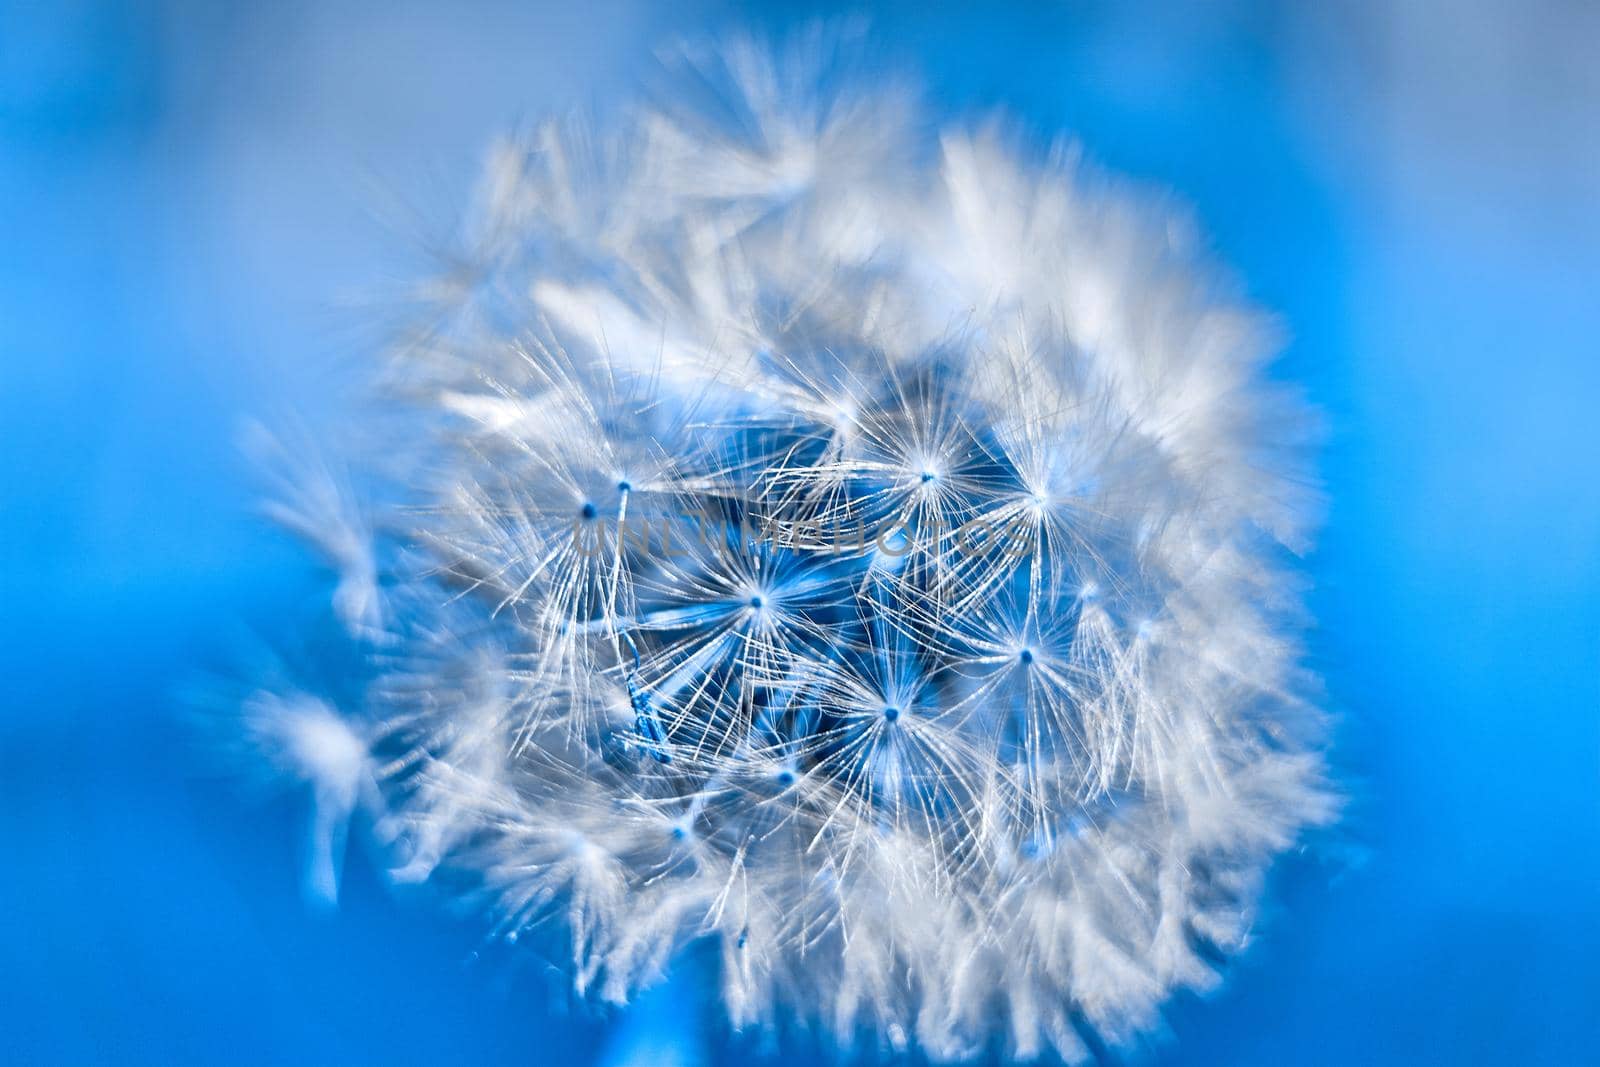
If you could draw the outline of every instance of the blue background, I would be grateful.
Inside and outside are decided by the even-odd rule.
[[[18,1063],[510,1063],[741,1062],[745,1049],[701,1034],[703,974],[692,967],[629,1016],[609,1020],[566,1005],[530,954],[482,953],[473,923],[382,889],[357,853],[337,916],[308,914],[295,890],[299,812],[238,796],[176,711],[182,688],[258,638],[284,635],[326,579],[251,515],[252,482],[232,443],[241,416],[292,414],[312,427],[331,425],[371,333],[364,295],[407,270],[412,217],[447,218],[491,133],[550,109],[618,100],[673,31],[802,22],[812,8],[589,2],[569,10],[494,3],[0,3],[0,936],[0,1060]],[[1281,313],[1291,338],[1281,373],[1304,383],[1328,418],[1329,523],[1312,559],[1313,657],[1342,721],[1336,759],[1352,798],[1345,825],[1279,866],[1260,936],[1215,996],[1175,1002],[1167,1029],[1133,1057],[1171,1063],[1597,1062],[1600,1033],[1600,296],[1600,8],[1551,2],[1277,4],[1227,0],[1196,4],[890,5],[875,15],[886,64],[921,73],[937,111],[959,117],[1000,105],[1040,136],[1070,128],[1110,167],[1180,193],[1258,300]]]

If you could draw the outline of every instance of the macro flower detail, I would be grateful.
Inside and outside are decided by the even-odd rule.
[[[346,820],[364,808],[397,882],[443,878],[486,904],[501,936],[559,935],[578,991],[624,1003],[693,941],[717,946],[721,999],[735,1028],[815,1025],[845,1046],[865,1040],[954,1060],[992,1049],[1077,1060],[1148,1029],[1172,990],[1205,987],[1249,932],[1265,868],[1306,829],[1332,819],[1315,685],[1299,665],[1293,553],[1304,546],[1313,501],[1303,451],[1309,419],[1294,393],[1264,377],[1275,334],[1264,317],[1232,296],[1173,209],[1094,171],[1069,146],[1037,153],[999,126],[932,128],[909,92],[851,81],[821,35],[782,55],[742,42],[675,55],[661,96],[601,129],[559,120],[495,147],[450,269],[415,289],[411,324],[379,368],[372,491],[361,500],[323,464],[287,465],[274,511],[340,571],[336,615],[372,665],[362,698],[344,703],[263,689],[245,702],[249,735],[279,770],[310,782],[318,808],[313,885],[330,894]]]

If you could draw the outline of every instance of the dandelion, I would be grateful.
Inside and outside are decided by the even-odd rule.
[[[780,56],[741,41],[676,57],[684,87],[601,133],[562,121],[495,146],[464,244],[473,282],[424,284],[420,325],[385,362],[383,395],[404,417],[394,498],[359,503],[318,464],[282,470],[275,513],[339,569],[333,610],[374,666],[359,708],[258,693],[246,718],[274,764],[317,794],[315,887],[330,895],[346,820],[362,804],[399,881],[466,876],[506,939],[553,928],[567,943],[574,987],[621,1003],[655,980],[688,942],[715,942],[732,1026],[816,1025],[847,1047],[863,1039],[954,1060],[995,1048],[1074,1060],[1145,1030],[1174,989],[1204,987],[1249,930],[1261,876],[1275,854],[1334,813],[1320,758],[1322,718],[1297,659],[1289,552],[1305,537],[1304,411],[1259,372],[1272,338],[1260,315],[1232,300],[1170,214],[1088,168],[1071,149],[1032,153],[998,128],[929,130],[904,92],[851,84],[824,33]]]

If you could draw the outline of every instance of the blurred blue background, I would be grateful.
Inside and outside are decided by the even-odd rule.
[[[304,597],[326,580],[251,514],[252,482],[232,443],[242,415],[284,413],[327,426],[368,338],[360,295],[404,272],[408,235],[375,189],[429,210],[459,201],[489,135],[554,108],[608,105],[630,89],[665,36],[736,26],[781,30],[822,8],[681,3],[116,3],[0,1],[0,953],[0,1061],[12,1063],[741,1063],[749,1050],[702,1034],[693,972],[619,1020],[570,1009],[529,958],[484,953],[472,922],[385,892],[357,854],[337,916],[308,914],[297,893],[297,811],[251,802],[213,774],[175,709],[178,690],[260,628],[288,632]],[[1342,721],[1336,759],[1353,799],[1343,828],[1279,866],[1260,935],[1215,996],[1172,1004],[1168,1030],[1130,1058],[1170,1064],[1600,1062],[1600,179],[1600,6],[1547,0],[1309,4],[1220,0],[1178,4],[888,5],[874,15],[886,62],[921,74],[939,113],[959,117],[1001,106],[1041,136],[1070,129],[1109,167],[1179,191],[1258,301],[1280,312],[1292,338],[1282,366],[1327,413],[1330,522],[1312,560],[1313,657]]]

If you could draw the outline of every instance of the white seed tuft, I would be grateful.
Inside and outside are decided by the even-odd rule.
[[[1299,664],[1286,547],[1303,543],[1309,502],[1298,448],[1307,414],[1259,373],[1273,336],[1173,234],[1171,214],[1088,169],[1071,150],[1036,158],[994,127],[927,132],[907,93],[856,89],[818,58],[737,44],[683,55],[684,87],[603,134],[565,121],[495,147],[465,242],[473,285],[426,284],[427,318],[386,365],[383,379],[404,412],[402,494],[368,524],[317,466],[282,487],[275,512],[339,568],[338,616],[381,665],[356,733],[319,701],[256,697],[249,717],[285,769],[314,783],[322,850],[312,879],[331,894],[332,847],[370,777],[398,881],[464,870],[486,887],[508,938],[545,922],[565,926],[575,987],[625,1002],[693,938],[721,942],[721,990],[734,1026],[769,1027],[799,1017],[835,1034],[956,1059],[997,1047],[1075,1061],[1148,1028],[1170,992],[1215,981],[1211,960],[1244,940],[1264,867],[1305,828],[1333,817],[1320,755],[1322,719]],[[372,529],[403,532],[384,552],[370,543]]]

